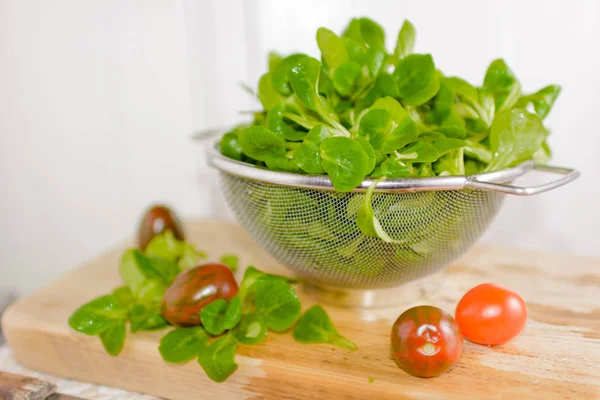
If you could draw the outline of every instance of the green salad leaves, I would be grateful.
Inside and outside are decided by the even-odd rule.
[[[203,328],[199,327],[182,328],[178,328],[171,331],[161,338],[159,348],[159,352],[164,361],[171,363],[185,363],[195,359],[204,348],[208,342],[209,336]]]
[[[339,335],[322,307],[316,312],[311,308],[301,317],[301,302],[293,286],[298,280],[287,277],[265,273],[251,266],[246,268],[236,296],[227,301],[223,298],[218,298],[202,308],[199,315],[202,326],[176,327],[162,337],[158,351],[165,363],[181,364],[196,360],[209,378],[216,382],[223,382],[239,368],[234,357],[239,345],[258,345],[265,341],[270,332],[284,332],[290,330],[295,324],[294,337],[299,343],[330,343],[352,351],[357,346]],[[79,307],[68,319],[69,326],[77,332],[98,337],[108,354],[116,357],[124,348],[128,325],[130,333],[161,330],[171,327],[161,314],[160,303],[165,291],[177,276],[188,268],[198,265],[198,260],[207,258],[206,254],[197,250],[192,244],[176,239],[170,230],[152,239],[144,252],[137,249],[127,249],[121,257],[119,270],[124,283],[110,294],[101,296]],[[233,254],[225,254],[219,259],[233,271],[238,267],[239,257]],[[310,140],[319,140],[320,132],[315,130]]]
[[[546,141],[548,132],[542,121],[546,117],[560,92],[560,86],[550,85],[532,94],[523,94],[520,82],[503,59],[494,60],[488,67],[481,86],[473,85],[463,79],[444,74],[435,63],[432,54],[414,53],[416,32],[410,21],[405,21],[399,31],[393,52],[387,52],[385,32],[377,23],[367,18],[352,19],[341,35],[323,27],[317,30],[316,39],[321,54],[318,59],[302,53],[295,53],[285,57],[271,52],[269,60],[269,69],[259,80],[257,96],[263,107],[252,123],[239,126],[224,135],[220,143],[221,151],[225,156],[274,170],[308,174],[327,174],[338,192],[350,192],[366,178],[385,178],[421,177],[474,174],[508,168],[530,159],[547,163],[551,153]]]
[[[330,343],[349,350],[357,350],[356,344],[350,341],[339,334],[324,309],[320,305],[315,305],[308,309],[302,316],[296,325],[293,332],[293,336],[295,340],[301,343],[311,344],[316,343]]]
[[[200,313],[203,327],[177,328],[166,334],[161,340],[159,351],[164,361],[171,363],[183,363],[196,359],[209,378],[217,382],[222,382],[237,370],[238,366],[234,360],[238,344],[251,345],[258,345],[266,339],[269,332],[283,332],[288,330],[295,324],[293,336],[299,343],[330,343],[349,350],[356,350],[356,345],[338,334],[331,321],[322,307],[313,306],[300,318],[301,304],[296,292],[291,283],[296,282],[286,277],[265,273],[253,267],[248,267],[240,284],[238,293],[229,303],[223,299],[218,299],[203,308]]]

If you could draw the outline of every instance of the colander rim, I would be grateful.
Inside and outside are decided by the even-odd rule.
[[[220,136],[206,148],[206,161],[212,167],[231,175],[270,184],[308,189],[331,191],[336,191],[330,179],[325,175],[310,175],[291,172],[275,171],[240,161],[232,159],[221,154],[219,150]],[[510,182],[532,170],[536,164],[532,161],[527,161],[517,166],[499,171],[489,172],[467,176],[413,177],[390,179],[378,183],[374,191],[381,192],[403,192],[449,190],[461,190],[469,187],[471,182],[505,183]],[[351,192],[364,192],[373,184],[374,178],[367,178]]]

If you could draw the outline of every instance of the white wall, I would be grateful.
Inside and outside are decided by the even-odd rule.
[[[594,185],[600,172],[595,153],[600,146],[597,118],[600,90],[600,2],[590,1],[383,1],[304,0],[300,2],[226,0],[198,1],[186,0],[86,1],[0,0],[0,183],[3,189],[0,198],[0,285],[14,285],[24,293],[117,243],[132,233],[140,213],[149,202],[160,200],[172,203],[184,216],[226,215],[215,187],[214,172],[203,166],[203,159],[189,137],[194,131],[240,120],[239,111],[259,106],[238,87],[239,81],[254,85],[266,65],[266,52],[273,49],[286,53],[297,49],[316,54],[315,31],[322,24],[340,32],[351,16],[370,15],[386,28],[391,45],[404,18],[409,18],[417,28],[417,51],[432,53],[440,69],[479,83],[490,60],[502,55],[523,82],[526,90],[534,90],[552,82],[563,85],[563,92],[547,122],[553,130],[554,163],[579,168],[584,173],[579,181],[562,189],[532,198],[507,198],[506,205],[484,240],[488,242],[599,255],[594,224],[600,221],[598,188]]]
[[[153,199],[163,199],[188,212],[206,211],[200,206],[206,202],[195,183],[195,152],[189,141],[192,121],[185,35],[182,4],[176,1],[61,1],[9,0],[0,2],[0,157],[2,181],[0,247],[0,282],[5,286],[13,284],[26,291],[110,247],[131,234],[141,210]]]

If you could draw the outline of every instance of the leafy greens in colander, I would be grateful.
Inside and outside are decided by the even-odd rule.
[[[382,178],[420,177],[474,174],[508,168],[530,159],[546,163],[551,153],[546,141],[548,133],[542,121],[548,114],[560,91],[560,86],[548,86],[533,94],[523,95],[519,81],[502,59],[491,62],[481,86],[477,88],[461,78],[446,76],[437,68],[431,54],[414,54],[415,30],[410,22],[405,21],[399,33],[393,54],[387,52],[383,28],[369,18],[352,19],[341,36],[325,28],[319,28],[316,36],[322,60],[298,53],[284,57],[271,52],[269,59],[269,70],[258,81],[258,97],[265,110],[256,113],[253,123],[240,126],[224,135],[220,143],[222,155],[274,170],[308,174],[327,174],[338,192],[348,192],[360,184],[365,177]]]

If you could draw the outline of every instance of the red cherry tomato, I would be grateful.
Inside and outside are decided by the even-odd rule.
[[[161,306],[161,313],[168,322],[176,326],[190,326],[201,325],[200,312],[202,308],[217,299],[222,298],[229,300],[237,294],[238,286],[230,269],[223,264],[206,264],[188,270],[178,275],[174,281],[164,293]]]
[[[524,328],[527,317],[527,311],[526,304],[520,296],[509,290],[493,284],[488,283],[476,286],[467,292],[458,303],[455,316],[461,331],[465,338],[472,342],[487,345],[498,345],[508,342],[519,334]]]
[[[457,324],[450,314],[436,307],[430,306],[418,306],[407,310],[401,314],[394,324],[391,332],[392,352],[398,364],[405,372],[418,377],[433,377],[442,374],[458,363],[462,353],[463,345],[463,340]]]

